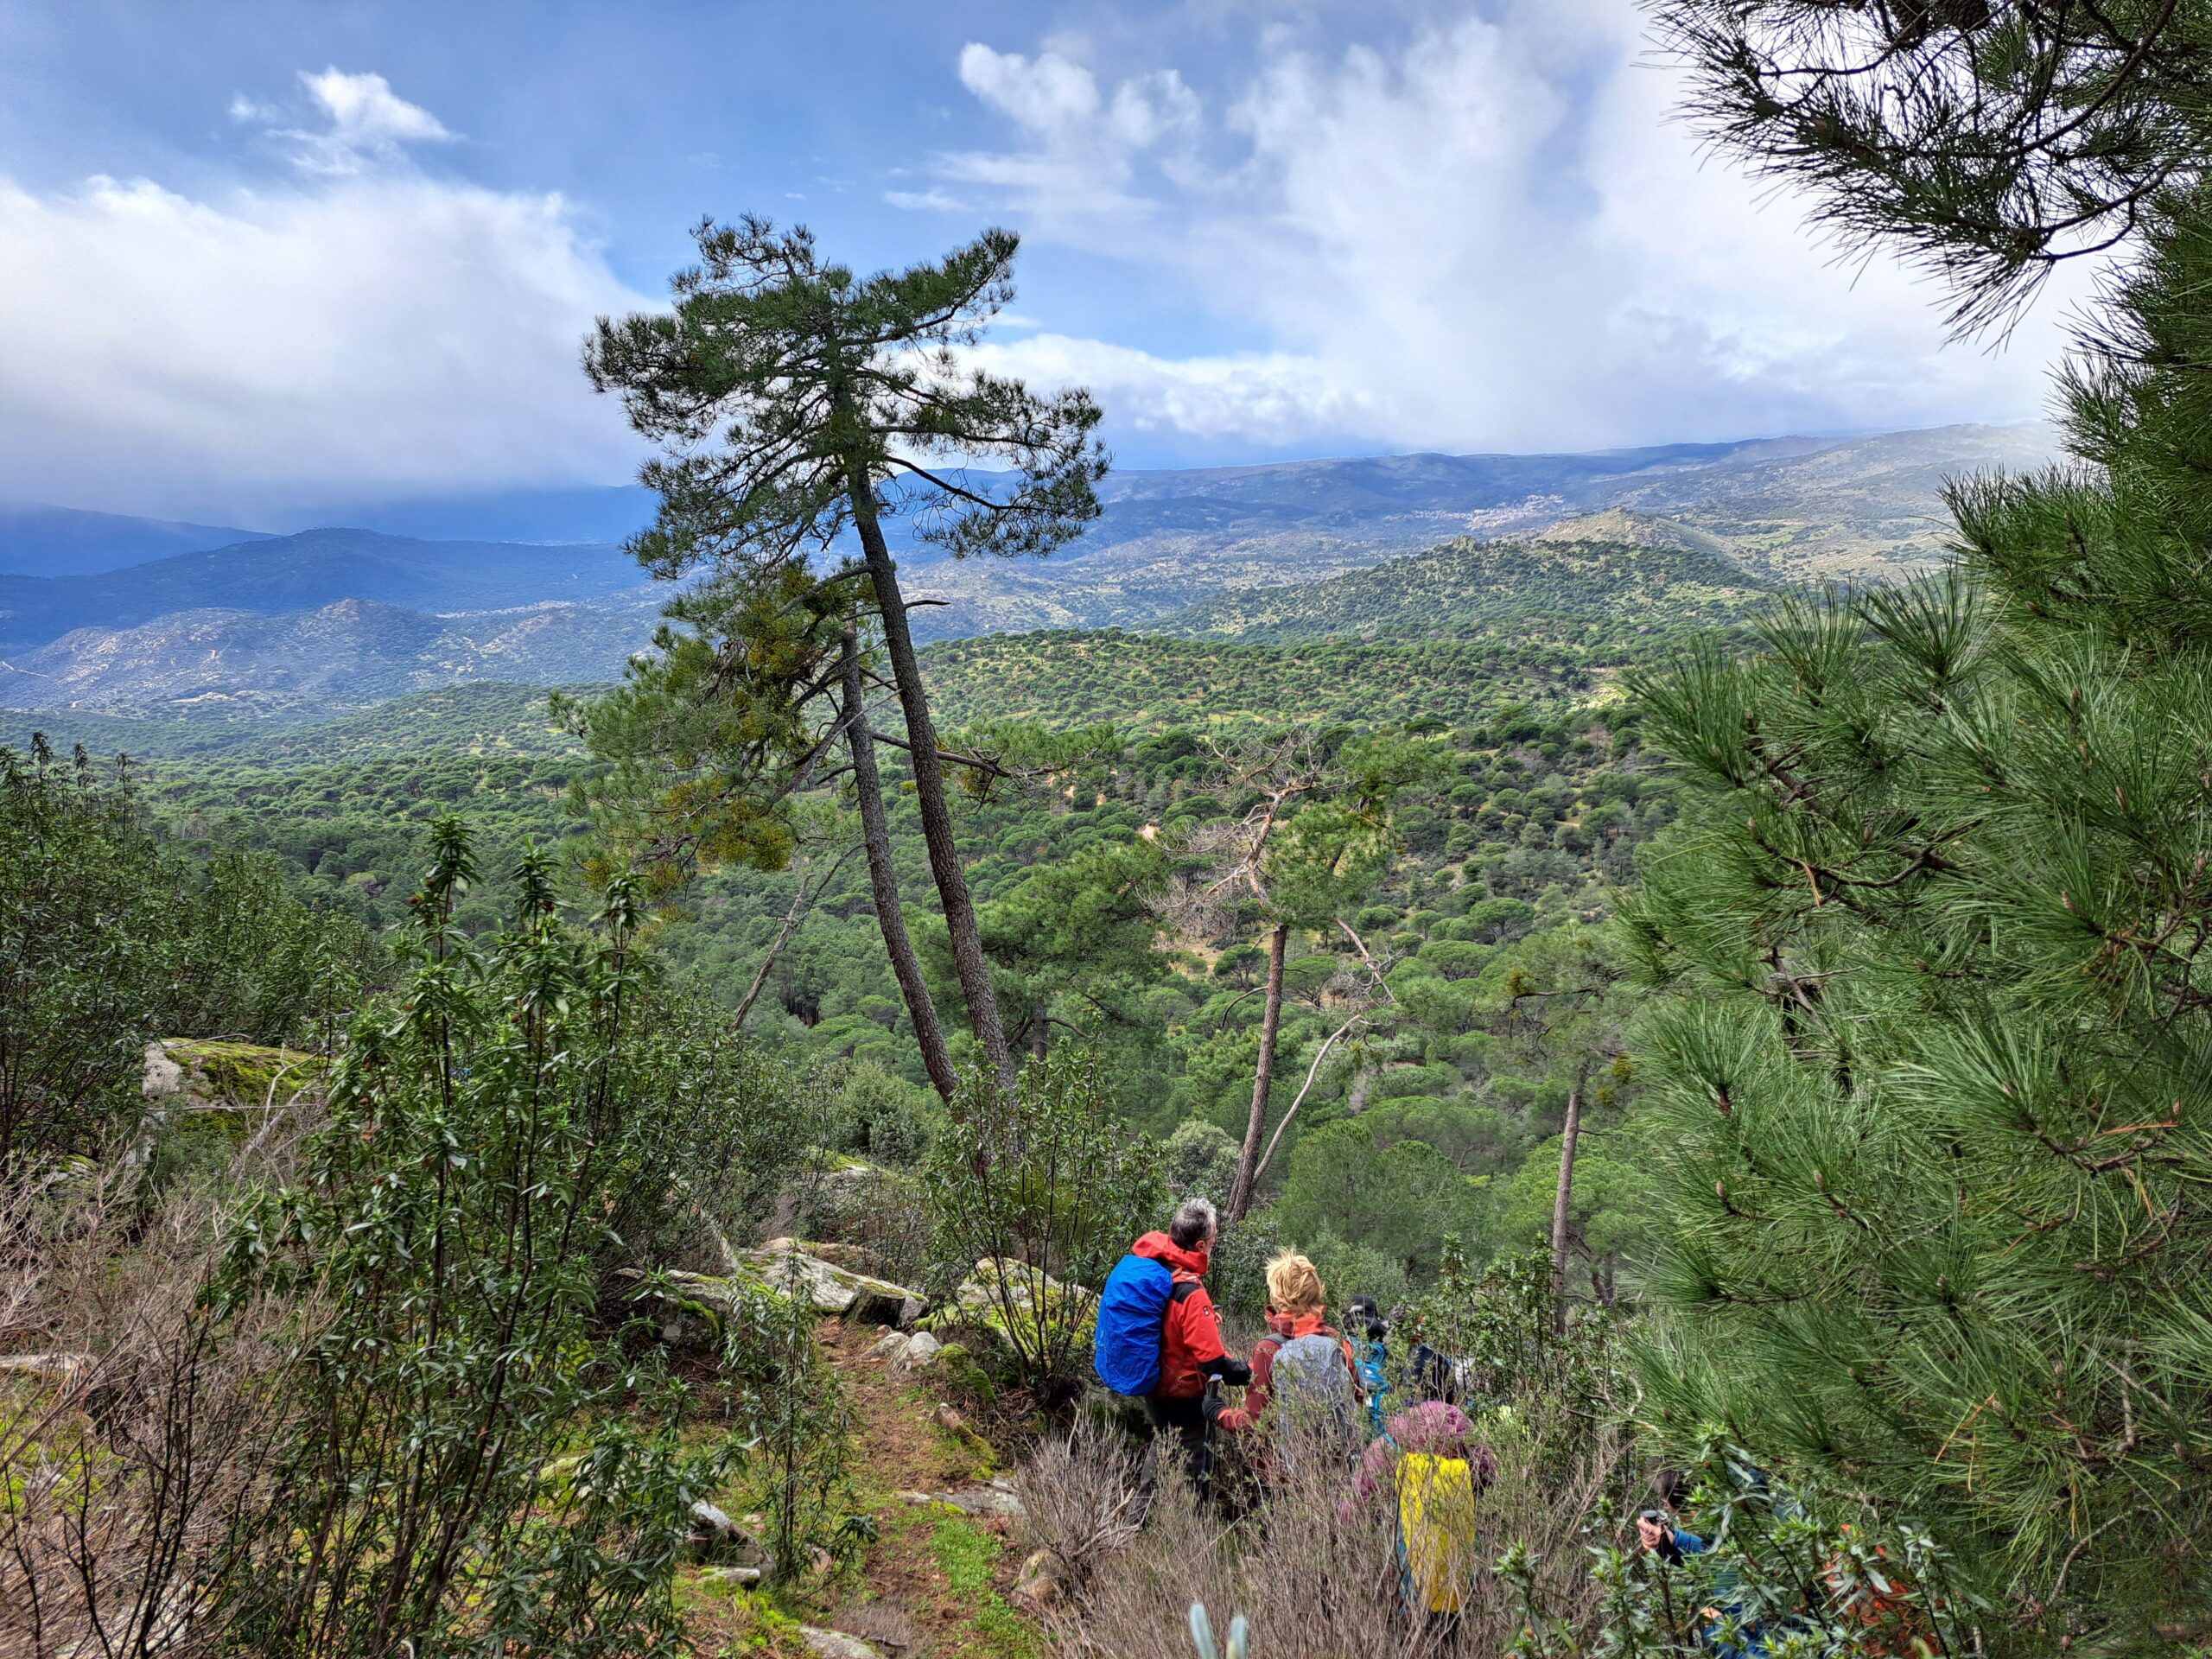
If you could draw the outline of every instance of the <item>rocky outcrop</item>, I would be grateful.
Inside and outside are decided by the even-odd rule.
[[[927,1300],[909,1288],[836,1265],[804,1250],[764,1249],[731,1251],[732,1272],[720,1277],[672,1269],[650,1278],[641,1294],[657,1300],[663,1308],[662,1340],[683,1346],[710,1346],[748,1287],[801,1299],[818,1313],[861,1323],[909,1328],[926,1313]]]
[[[823,1659],[884,1659],[881,1650],[871,1643],[843,1632],[823,1627],[802,1624],[798,1633],[810,1651]]]
[[[984,1257],[944,1305],[924,1319],[926,1327],[943,1332],[957,1331],[981,1338],[982,1349],[1020,1350],[1035,1346],[1034,1332],[1046,1323],[1079,1334],[1084,1342],[1096,1311],[1096,1293],[1079,1284],[1059,1281],[1021,1262]],[[1018,1343],[1008,1329],[1009,1313],[1022,1338]]]
[[[302,1099],[320,1099],[327,1063],[324,1058],[287,1048],[213,1039],[169,1038],[149,1042],[145,1050],[141,1095],[149,1103],[175,1111],[266,1111]]]
[[[703,1499],[692,1503],[686,1540],[687,1552],[694,1561],[718,1564],[717,1578],[727,1584],[758,1583],[770,1565],[770,1553],[718,1506]]]
[[[1065,1599],[1069,1576],[1067,1565],[1056,1551],[1041,1548],[1032,1553],[1022,1564],[1008,1599],[1018,1610],[1034,1617],[1040,1617]]]
[[[887,1333],[870,1351],[873,1356],[887,1359],[892,1371],[903,1372],[927,1369],[945,1346],[933,1333],[921,1331],[908,1332],[894,1331]]]
[[[926,1310],[926,1300],[912,1290],[834,1263],[819,1255],[797,1249],[736,1251],[740,1272],[751,1274],[774,1290],[810,1300],[817,1311],[870,1324],[910,1325]]]
[[[232,1150],[245,1147],[298,1106],[321,1104],[329,1062],[319,1057],[285,1048],[216,1039],[168,1038],[151,1041],[144,1050],[141,1093],[148,1106],[136,1143],[124,1155],[127,1165],[147,1166],[164,1135],[191,1124],[193,1133],[226,1137]]]

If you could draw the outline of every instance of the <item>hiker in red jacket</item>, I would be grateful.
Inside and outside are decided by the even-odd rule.
[[[1179,1436],[1192,1477],[1203,1487],[1211,1471],[1205,1398],[1208,1378],[1216,1376],[1241,1387],[1250,1381],[1249,1367],[1228,1357],[1221,1338],[1218,1315],[1203,1283],[1218,1225],[1214,1205],[1203,1198],[1188,1199],[1176,1211],[1166,1232],[1150,1231],[1134,1243],[1131,1254],[1160,1262],[1171,1269],[1173,1287],[1162,1325],[1160,1381],[1145,1402],[1153,1423]]]

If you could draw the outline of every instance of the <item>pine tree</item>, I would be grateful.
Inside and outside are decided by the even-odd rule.
[[[745,752],[763,747],[803,779],[820,753],[791,729],[799,710],[843,692],[842,634],[859,607],[871,607],[906,736],[873,735],[907,753],[926,847],[972,1028],[988,1063],[1003,1081],[1013,1065],[946,800],[942,754],[883,521],[905,512],[920,537],[958,556],[1047,555],[1093,519],[1107,460],[1094,435],[1100,410],[1080,390],[1045,398],[958,359],[1012,296],[1013,234],[992,230],[942,260],[863,278],[821,257],[810,233],[749,216],[729,227],[702,222],[696,233],[701,262],[675,276],[673,310],[601,320],[584,356],[594,387],[621,393],[633,427],[664,447],[641,476],[662,498],[656,524],[631,543],[639,562],[664,579],[705,572],[693,621],[707,624],[694,690],[741,685],[757,720],[703,715],[715,743]],[[1009,463],[1013,473],[979,479],[963,468],[977,461]],[[858,542],[858,560],[834,558],[848,536]],[[864,711],[841,708],[842,722],[864,718]]]
[[[1930,258],[1955,281],[1963,326],[2010,316],[2057,258],[2120,243],[2130,255],[2063,382],[2074,467],[1954,485],[1960,560],[1915,584],[1777,607],[1751,658],[1706,648],[1641,687],[1655,736],[1693,779],[1682,823],[1645,859],[1646,890],[1626,916],[1647,979],[1674,988],[1643,1033],[1666,1156],[1660,1175],[1674,1239],[1656,1280],[1670,1316],[1642,1365],[1653,1417],[1679,1436],[1707,1422],[1934,1524],[1999,1588],[2030,1652],[2066,1637],[2136,1653],[2202,1630],[2212,1595],[2212,222],[2200,172],[2212,148],[2212,16],[2200,5],[1681,1],[1659,7],[1663,31],[1700,71],[1697,108],[1719,136],[1775,173],[1809,181],[1846,235]]]

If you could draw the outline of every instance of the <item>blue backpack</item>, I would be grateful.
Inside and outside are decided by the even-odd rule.
[[[1148,1395],[1159,1384],[1164,1322],[1175,1290],[1173,1270],[1163,1262],[1131,1254],[1124,1256],[1109,1274],[1101,1294],[1093,1346],[1094,1368],[1100,1381],[1115,1392],[1130,1395]]]
[[[1388,1369],[1387,1350],[1383,1342],[1371,1338],[1362,1340],[1357,1346],[1357,1367],[1361,1386],[1366,1395],[1373,1433],[1383,1434],[1383,1422],[1388,1413],[1385,1402],[1393,1389]]]

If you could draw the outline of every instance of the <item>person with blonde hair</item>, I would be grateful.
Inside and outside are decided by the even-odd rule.
[[[1242,1406],[1222,1406],[1211,1395],[1208,1407],[1219,1431],[1232,1434],[1253,1433],[1283,1414],[1269,1408],[1281,1401],[1300,1417],[1306,1428],[1345,1440],[1349,1452],[1362,1406],[1357,1363],[1351,1343],[1325,1320],[1325,1288],[1313,1263],[1303,1255],[1285,1251],[1268,1263],[1268,1331],[1255,1346],[1250,1365],[1251,1377]],[[1275,1457],[1264,1465],[1275,1476],[1287,1471],[1293,1450],[1276,1435]]]

